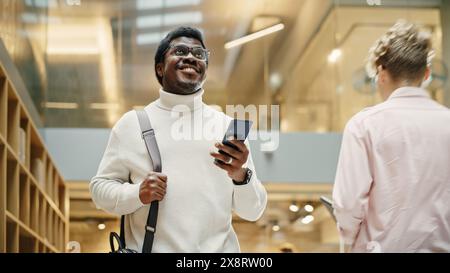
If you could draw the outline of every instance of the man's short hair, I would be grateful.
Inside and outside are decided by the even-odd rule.
[[[399,20],[395,25],[388,30],[388,32],[375,42],[374,46],[370,49],[367,67],[368,74],[373,78],[377,73],[377,68],[380,66],[388,71],[394,81],[403,80],[411,81],[422,80],[424,76],[427,66],[431,66],[431,63],[434,56],[434,51],[432,47],[432,40],[431,33],[419,30],[418,26],[403,20]]]
[[[203,35],[198,29],[190,27],[185,27],[183,26],[173,30],[167,34],[165,38],[159,43],[157,50],[155,54],[154,61],[155,73],[159,83],[162,85],[162,77],[159,76],[156,69],[156,65],[159,63],[164,62],[164,56],[166,52],[170,45],[171,41],[177,38],[182,37],[192,38],[198,40],[201,44],[204,49],[206,49],[204,42]],[[206,59],[206,63],[208,66],[208,59]]]

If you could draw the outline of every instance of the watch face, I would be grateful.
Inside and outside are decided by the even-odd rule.
[[[247,168],[247,173],[246,182],[248,183],[250,181],[252,174],[252,170],[248,169]]]

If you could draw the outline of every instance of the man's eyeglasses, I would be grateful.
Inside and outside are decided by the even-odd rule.
[[[171,53],[172,55],[179,56],[188,56],[190,52],[197,59],[205,61],[209,57],[210,53],[209,51],[201,47],[189,47],[185,45],[172,45],[168,47],[170,48],[168,49],[174,49]]]

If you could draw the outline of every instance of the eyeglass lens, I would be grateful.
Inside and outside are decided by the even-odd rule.
[[[207,55],[207,51],[204,49],[200,47],[197,47],[191,48],[187,46],[183,45],[176,45],[178,46],[174,46],[174,54],[178,56],[186,56],[191,52],[194,57],[203,60],[205,60]]]

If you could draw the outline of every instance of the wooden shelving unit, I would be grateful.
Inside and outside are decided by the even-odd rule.
[[[0,65],[0,252],[23,253],[42,252],[46,253],[65,252],[65,247],[68,241],[69,207],[68,191],[64,182],[54,163],[49,155],[44,143],[30,117],[27,111],[4,70],[3,65]]]

